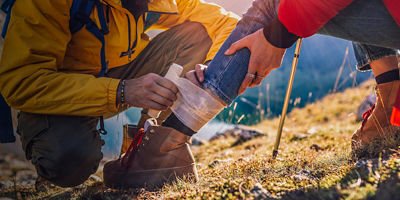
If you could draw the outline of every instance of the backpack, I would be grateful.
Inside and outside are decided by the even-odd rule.
[[[98,0],[73,0],[73,2],[70,11],[70,15],[69,26],[71,34],[73,34],[79,31],[85,26],[87,30],[93,34],[102,44],[100,55],[101,63],[101,70],[98,76],[100,77],[106,75],[108,70],[108,64],[106,60],[105,51],[105,36],[109,31],[106,21],[105,15],[102,3]],[[0,143],[10,143],[15,142],[15,137],[13,133],[13,129],[11,117],[11,110],[5,101],[1,94],[0,97]],[[12,7],[16,0],[5,0],[1,6],[1,10],[7,14],[4,24],[2,32],[2,37],[5,38],[10,20]],[[92,11],[96,7],[98,11],[98,16],[100,23],[100,29],[93,20],[89,17]],[[100,133],[105,134],[107,133],[104,128],[104,121],[102,115],[100,118]]]

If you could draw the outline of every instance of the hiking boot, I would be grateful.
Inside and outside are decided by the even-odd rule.
[[[150,186],[151,187],[158,187],[177,178],[192,177],[197,181],[198,177],[194,159],[189,146],[191,137],[183,134],[174,129],[166,127],[150,125],[145,133],[144,129],[141,129],[135,134],[134,139],[126,153],[120,159],[108,162],[104,165],[104,182],[107,187],[116,188],[134,188]]]
[[[390,121],[392,110],[396,100],[398,90],[400,85],[400,81],[394,81],[389,83],[379,84],[376,87],[377,101],[371,108],[371,109],[364,113],[363,116],[364,120],[361,127],[353,134],[352,139],[352,149],[353,151],[362,149],[377,139],[386,139],[393,136],[393,134],[398,131],[398,127],[391,125]]]

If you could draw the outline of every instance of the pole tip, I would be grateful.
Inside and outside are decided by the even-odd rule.
[[[278,154],[278,150],[273,150],[272,158],[275,160]]]

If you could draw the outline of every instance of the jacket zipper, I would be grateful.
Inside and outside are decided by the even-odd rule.
[[[128,60],[131,61],[132,53],[133,55],[135,51],[134,48],[136,47],[138,38],[137,29],[138,31],[138,22],[136,22],[136,37],[133,45],[131,46],[132,41],[131,36],[131,27],[130,18],[128,14],[126,14],[128,22],[128,48],[126,52],[122,52],[120,56],[121,57],[128,56]]]

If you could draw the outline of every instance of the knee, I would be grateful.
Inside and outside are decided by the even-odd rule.
[[[178,36],[182,37],[178,40],[183,41],[191,41],[192,43],[196,43],[196,44],[200,42],[205,43],[210,43],[211,45],[212,41],[211,38],[210,38],[206,29],[201,23],[197,22],[191,22],[187,21],[182,24],[178,25],[172,29],[174,29],[178,32]]]
[[[56,153],[58,154],[47,158],[43,157],[36,160],[35,164],[37,169],[38,175],[48,180],[54,184],[61,187],[71,187],[76,186],[81,184],[85,181],[93,174],[97,171],[100,162],[103,156],[100,150],[92,150],[85,148],[74,148],[76,149],[71,149]]]

